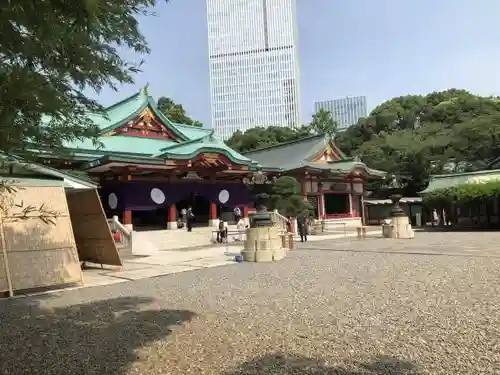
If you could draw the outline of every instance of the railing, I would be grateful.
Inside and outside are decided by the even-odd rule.
[[[286,233],[288,232],[289,220],[289,219],[282,215],[276,210],[274,210],[271,214],[271,220],[279,227],[281,232]]]
[[[121,224],[116,215],[112,219],[108,219],[108,224],[112,233],[113,233],[113,237],[116,243],[121,247],[128,248],[132,246],[132,232],[125,228],[122,223]]]
[[[360,216],[355,213],[339,213],[337,214],[325,214],[325,219],[344,219],[357,217]]]

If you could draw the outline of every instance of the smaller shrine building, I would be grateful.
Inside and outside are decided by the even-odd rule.
[[[99,146],[95,146],[91,140],[67,143],[65,157],[47,150],[30,150],[38,154],[38,162],[62,171],[83,172],[93,180],[99,183],[102,203],[108,218],[117,214],[125,225],[143,230],[173,228],[178,227],[176,221],[182,209],[191,206],[195,217],[196,225],[210,225],[219,217],[225,215],[229,217],[235,206],[239,206],[246,217],[251,208],[252,197],[243,180],[251,177],[255,171],[261,169],[270,176],[291,175],[301,182],[303,197],[309,200],[316,210],[316,216],[334,220],[353,220],[360,223],[363,213],[363,199],[366,182],[370,179],[383,178],[383,172],[368,168],[360,161],[348,158],[330,141],[321,136],[313,136],[294,142],[279,145],[242,154],[237,152],[215,137],[212,130],[173,123],[159,109],[145,88],[139,92],[107,108],[105,114],[94,114],[90,117],[100,129]]]
[[[259,162],[271,169],[278,169],[282,174],[294,177],[300,182],[302,194],[314,208],[316,217],[332,222],[339,221],[355,225],[361,225],[365,217],[364,199],[366,191],[366,185],[369,180],[384,179],[385,172],[369,168],[362,162],[355,158],[349,158],[336,146],[332,140],[322,135],[311,135],[310,137],[249,152],[243,154],[248,158]]]

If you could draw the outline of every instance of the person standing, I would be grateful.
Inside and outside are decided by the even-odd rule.
[[[242,216],[242,214],[240,208],[237,206],[236,206],[233,211],[234,216],[236,224],[237,223],[238,223]]]
[[[432,226],[437,226],[439,223],[439,217],[436,209],[433,209],[432,214]]]
[[[184,224],[187,224],[187,209],[185,208],[184,207],[181,211],[181,219]]]
[[[190,232],[192,231],[192,227],[194,216],[191,206],[189,206],[186,213],[186,223],[187,231]]]
[[[227,241],[227,225],[222,218],[219,218],[218,228],[217,237],[217,242],[219,243],[223,243],[226,238]]]
[[[297,224],[298,230],[301,240],[301,242],[307,241],[308,220],[306,215],[302,214],[300,214],[297,218]]]

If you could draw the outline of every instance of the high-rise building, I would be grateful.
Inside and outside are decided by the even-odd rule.
[[[332,116],[338,125],[338,130],[343,130],[357,123],[358,119],[367,116],[367,105],[365,96],[360,96],[356,97],[348,97],[334,100],[315,102],[314,107],[315,113],[322,109],[326,110],[332,113]]]
[[[237,130],[244,131],[253,127],[284,126],[291,127],[300,126],[299,95],[299,68],[297,42],[296,0],[206,0],[209,46],[209,61],[212,115],[212,127],[220,138],[227,139]]]

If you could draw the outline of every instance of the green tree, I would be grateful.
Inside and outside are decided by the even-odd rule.
[[[272,126],[267,128],[261,127],[257,127],[249,129],[245,132],[237,131],[226,141],[227,145],[237,151],[243,152],[292,141],[303,138],[311,134],[310,127],[305,126],[295,129],[284,127]]]
[[[483,97],[472,94],[464,90],[451,89],[440,92],[434,92],[427,95],[410,95],[392,99],[376,107],[367,118],[360,119],[358,123],[336,137],[336,143],[347,154],[360,156],[369,166],[407,177],[413,194],[426,184],[430,174],[445,173],[483,169],[493,160],[500,156],[500,100],[495,97]]]
[[[320,134],[324,134],[329,137],[333,139],[338,130],[337,122],[334,120],[331,112],[321,108],[318,112],[313,115],[311,123],[309,125],[310,129],[316,133]]]
[[[273,186],[273,190],[270,198],[271,200],[271,205],[273,209],[277,209],[282,215],[295,217],[299,214],[305,211],[312,212],[312,207],[308,201],[304,200],[299,183],[295,178],[287,176],[282,176],[276,180]]]
[[[166,115],[168,119],[175,123],[184,124],[193,126],[197,127],[201,127],[204,125],[200,122],[194,120],[187,115],[184,107],[180,104],[176,104],[171,98],[165,97],[160,97],[157,102],[158,108],[161,111]]]
[[[131,0],[124,2],[106,0],[66,1],[43,0],[38,1],[8,0],[0,4],[0,151],[21,150],[28,141],[39,147],[59,148],[67,141],[85,138],[96,138],[98,130],[86,115],[91,111],[101,111],[102,107],[87,95],[88,89],[98,92],[105,86],[116,88],[117,84],[132,83],[134,74],[140,66],[120,56],[117,47],[126,48],[140,54],[147,54],[149,50],[146,40],[139,30],[137,16],[148,14],[148,9],[154,6],[158,0]]]

